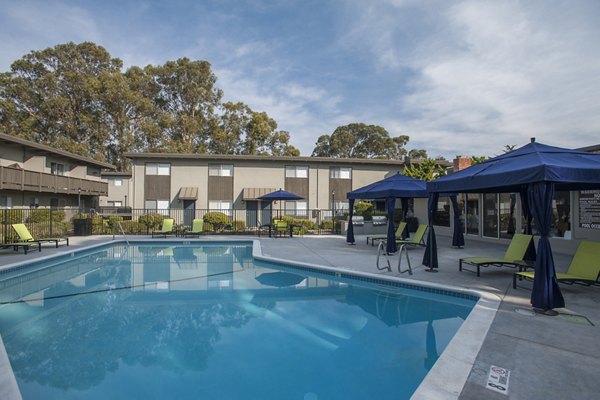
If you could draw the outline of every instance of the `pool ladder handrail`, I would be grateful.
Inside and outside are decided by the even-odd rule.
[[[121,234],[124,238],[127,244],[127,246],[130,246],[130,244],[122,226],[121,222],[120,221],[116,221],[118,227],[119,227]],[[114,230],[113,232],[113,240],[115,239]]]
[[[408,248],[407,244],[402,244],[398,251],[399,257],[397,267],[399,273],[403,273],[407,272],[412,276],[412,269],[408,253]],[[387,251],[385,250],[386,245],[386,241],[380,241],[378,247],[377,257],[376,262],[376,266],[378,270],[382,270],[386,269],[391,272],[391,266]],[[404,270],[401,269],[402,255],[404,252],[408,266],[408,269]],[[379,261],[382,253],[386,257],[387,266],[381,267],[379,265]]]

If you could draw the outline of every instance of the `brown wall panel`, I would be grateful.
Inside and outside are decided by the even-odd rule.
[[[159,175],[145,175],[144,189],[145,195],[145,200],[171,200],[170,192],[171,184],[171,176]]]
[[[329,200],[331,203],[331,192],[335,190],[335,199],[339,201],[346,200],[347,198],[347,193],[352,190],[352,179],[342,179],[330,178],[329,183]]]
[[[233,177],[213,176],[208,176],[208,200],[229,200],[234,201],[233,190]]]
[[[309,179],[305,178],[295,178],[285,177],[285,190],[294,193],[303,197],[308,201],[309,193]]]

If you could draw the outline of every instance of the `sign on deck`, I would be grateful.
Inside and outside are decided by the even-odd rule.
[[[594,229],[600,229],[600,190],[584,190],[579,192],[579,225],[581,228]]]
[[[507,395],[509,386],[510,371],[504,368],[499,367],[492,365],[490,369],[487,381],[486,387],[491,390]]]

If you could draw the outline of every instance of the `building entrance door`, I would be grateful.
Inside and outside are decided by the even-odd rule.
[[[258,222],[258,205],[257,201],[252,200],[248,200],[247,202],[246,200],[246,226],[250,228],[256,227],[259,225]]]
[[[183,200],[184,216],[184,225],[190,227],[192,226],[192,222],[195,216],[195,207],[196,201],[194,200]]]

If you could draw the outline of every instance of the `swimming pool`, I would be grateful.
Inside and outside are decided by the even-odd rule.
[[[191,398],[322,399],[409,398],[425,376],[478,300],[473,296],[366,277],[353,277],[348,273],[292,267],[254,259],[251,242],[222,243],[162,242],[109,245],[2,273],[0,280],[0,331],[23,398]]]

